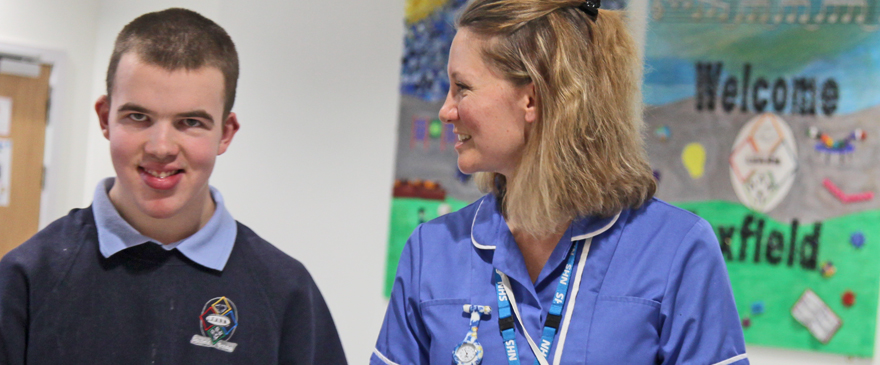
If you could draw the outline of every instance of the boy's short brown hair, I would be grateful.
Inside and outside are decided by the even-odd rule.
[[[117,37],[107,73],[106,82],[108,99],[112,94],[116,71],[123,55],[132,51],[144,62],[172,71],[182,69],[193,70],[206,66],[219,68],[224,77],[225,93],[224,110],[224,119],[230,112],[234,103],[239,69],[238,58],[234,43],[224,29],[211,20],[193,11],[179,8],[173,8],[145,14],[135,19],[124,27]]]

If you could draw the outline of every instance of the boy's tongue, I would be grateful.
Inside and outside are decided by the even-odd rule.
[[[145,168],[139,168],[140,175],[145,184],[154,189],[161,190],[168,190],[174,188],[179,182],[183,176],[182,170],[151,170],[149,173]]]

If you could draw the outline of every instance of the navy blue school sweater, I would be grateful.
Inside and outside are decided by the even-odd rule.
[[[106,259],[99,252],[97,232],[91,208],[72,210],[70,214],[54,222],[0,260],[0,365],[77,364],[346,364],[342,347],[329,311],[314,281],[301,263],[280,251],[240,223],[233,250],[223,272],[209,269],[192,262],[177,250],[167,251],[155,244],[143,244],[126,249]]]

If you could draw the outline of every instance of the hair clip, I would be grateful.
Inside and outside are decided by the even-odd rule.
[[[596,21],[598,14],[599,9],[601,5],[601,0],[586,0],[577,7],[577,8],[583,11],[594,21]]]

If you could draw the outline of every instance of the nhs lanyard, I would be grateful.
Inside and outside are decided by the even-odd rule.
[[[499,326],[507,356],[510,365],[520,365],[518,350],[516,342],[514,319],[511,312],[511,304],[516,315],[519,319],[525,335],[536,357],[535,365],[547,365],[547,358],[562,319],[562,310],[565,303],[576,255],[582,241],[576,241],[570,250],[565,268],[561,276],[544,325],[540,347],[536,346],[526,331],[516,307],[515,299],[510,288],[509,280],[506,275],[495,269],[494,276],[498,298]],[[579,284],[586,252],[589,248],[589,240],[588,238],[581,261],[575,285]],[[555,357],[557,363],[560,357],[562,346]]]

